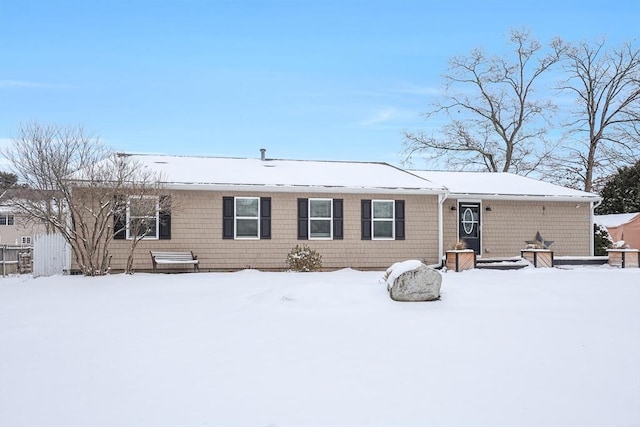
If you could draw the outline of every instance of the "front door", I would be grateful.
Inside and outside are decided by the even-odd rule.
[[[459,239],[465,241],[468,249],[473,249],[480,256],[480,203],[474,203],[460,202],[458,207],[459,217],[458,235]]]

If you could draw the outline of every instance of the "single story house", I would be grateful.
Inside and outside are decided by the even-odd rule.
[[[469,248],[474,249],[479,256],[492,257],[508,257],[517,256],[528,241],[533,241],[538,231],[545,241],[553,242],[550,246],[556,256],[593,256],[593,210],[602,199],[597,195],[510,173],[421,171],[410,171],[418,176],[443,185],[448,190],[444,204],[442,222],[444,242],[448,249],[460,240],[464,240]]]
[[[198,256],[200,271],[250,269],[281,270],[286,268],[287,254],[297,245],[307,245],[322,255],[323,267],[330,269],[347,267],[377,269],[405,259],[422,259],[429,263],[437,263],[440,255],[439,240],[439,199],[446,190],[441,186],[384,163],[362,162],[278,160],[255,158],[226,158],[135,155],[133,159],[161,173],[166,179],[166,189],[171,201],[170,217],[156,218],[157,226],[152,235],[145,238],[137,245],[133,267],[137,270],[152,269],[149,250],[192,251]],[[110,244],[111,268],[123,269],[128,253],[128,233],[121,233]]]
[[[631,248],[636,249],[640,249],[640,212],[634,213],[625,213],[619,214],[597,215],[595,217],[595,222],[600,225],[606,228],[613,242],[624,241]]]
[[[135,270],[150,270],[152,266],[149,251],[193,251],[198,257],[201,271],[232,270],[251,268],[270,270],[285,270],[287,254],[297,245],[307,245],[321,254],[324,268],[384,269],[399,260],[418,259],[428,264],[439,264],[449,244],[461,238],[476,238],[478,254],[490,257],[517,256],[521,248],[540,231],[546,239],[552,240],[559,255],[589,255],[592,251],[593,206],[599,201],[598,196],[508,174],[460,174],[459,184],[468,183],[457,187],[451,175],[404,170],[385,163],[367,162],[283,160],[265,158],[263,153],[262,158],[226,158],[149,155],[130,155],[137,161],[161,173],[166,179],[166,197],[170,197],[171,210],[157,213],[155,230],[138,244],[134,264]],[[129,252],[128,233],[121,233],[111,242],[112,269],[123,269]],[[478,185],[480,180],[491,187]]]

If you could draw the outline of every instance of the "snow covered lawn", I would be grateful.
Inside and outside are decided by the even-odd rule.
[[[229,273],[115,275],[91,279],[76,276],[43,278],[13,277],[0,279],[0,425],[5,426],[504,426],[640,426],[640,270],[603,267],[566,269],[527,269],[516,271],[471,271],[443,274],[442,300],[428,303],[401,303],[390,300],[380,272],[339,271],[330,273],[267,273],[252,271]]]

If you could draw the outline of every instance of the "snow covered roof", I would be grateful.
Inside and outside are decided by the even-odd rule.
[[[258,187],[267,187],[272,191],[297,191],[303,188],[307,191],[373,192],[378,193],[440,193],[444,191],[442,185],[436,184],[388,164],[373,162],[320,161],[238,158],[200,157],[157,155],[137,155],[129,155],[134,160],[163,174],[163,180],[173,188],[195,189],[200,188],[238,188],[254,190]]]
[[[14,212],[16,210],[11,206],[11,202],[17,197],[17,191],[14,189],[7,189],[5,190],[0,190],[0,213],[5,214]]]
[[[595,223],[605,227],[616,227],[630,222],[640,215],[640,211],[635,213],[610,214],[604,215],[594,215],[594,221]]]
[[[533,200],[545,199],[599,201],[600,197],[596,194],[589,193],[514,174],[510,173],[476,172],[454,172],[410,170],[411,173],[434,182],[438,182],[449,189],[450,195],[459,196],[480,197],[484,199],[501,199],[516,200],[520,199]]]

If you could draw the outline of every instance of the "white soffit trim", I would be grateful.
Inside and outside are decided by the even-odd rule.
[[[419,195],[432,195],[445,194],[445,190],[437,190],[421,188],[384,188],[362,187],[357,188],[351,187],[325,186],[284,185],[280,186],[264,185],[215,184],[203,183],[165,183],[167,188],[176,190],[201,191],[230,191],[253,192],[298,193],[322,193],[345,194],[396,194]]]
[[[596,202],[602,199],[598,196],[563,196],[547,195],[549,196],[541,195],[513,195],[491,194],[481,194],[449,193],[449,199],[464,199],[487,200],[519,201],[546,201],[569,202]]]

